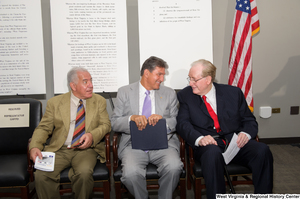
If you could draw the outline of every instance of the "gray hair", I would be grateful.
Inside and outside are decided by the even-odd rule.
[[[70,85],[71,81],[72,82],[76,84],[78,83],[78,77],[77,72],[88,72],[88,70],[84,68],[80,67],[72,67],[67,74],[67,82],[69,90],[71,90]]]
[[[191,66],[192,67],[198,64],[202,65],[203,66],[202,75],[200,76],[204,77],[211,76],[211,82],[214,82],[215,80],[216,71],[216,67],[209,61],[204,59],[199,59],[201,60],[198,60],[192,63]]]

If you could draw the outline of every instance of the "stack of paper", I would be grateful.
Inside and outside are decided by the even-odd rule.
[[[228,147],[226,151],[227,152],[222,153],[223,156],[225,161],[226,165],[230,163],[230,162],[236,155],[239,151],[240,149],[237,145],[237,140],[238,136],[235,132]]]
[[[39,159],[39,157],[36,157],[34,168],[39,170],[51,172],[52,171],[54,171],[55,154],[56,153],[50,152],[42,152],[43,158],[44,159]]]

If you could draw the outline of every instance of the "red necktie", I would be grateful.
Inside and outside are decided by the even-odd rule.
[[[209,113],[211,117],[214,121],[214,125],[218,133],[219,132],[221,131],[220,125],[218,121],[218,118],[216,114],[209,103],[206,101],[206,97],[204,94],[202,97]]]

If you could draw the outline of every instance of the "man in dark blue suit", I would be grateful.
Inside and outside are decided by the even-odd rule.
[[[189,145],[193,147],[195,158],[201,163],[207,191],[207,198],[211,199],[215,197],[216,193],[225,193],[224,167],[225,163],[222,155],[225,145],[221,139],[214,140],[213,136],[218,135],[224,136],[230,141],[234,133],[238,134],[237,144],[240,150],[231,162],[247,166],[251,169],[253,177],[253,182],[255,189],[254,193],[272,193],[273,183],[273,158],[268,146],[262,143],[255,141],[258,131],[258,125],[254,116],[249,109],[242,91],[238,87],[214,83],[216,68],[211,62],[202,59],[192,63],[188,78],[189,86],[178,92],[178,99],[180,103],[180,107],[177,118],[177,130],[180,135]],[[218,120],[217,122],[213,120],[208,110],[212,109]],[[204,103],[203,95],[206,100],[209,105]],[[208,105],[212,108],[207,109]]]

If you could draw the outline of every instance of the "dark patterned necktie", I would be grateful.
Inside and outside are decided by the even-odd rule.
[[[79,140],[85,132],[85,111],[82,100],[80,99],[79,103],[80,103],[77,110],[76,120],[75,124],[75,128],[71,144],[71,148],[77,148],[75,147],[79,145]]]

